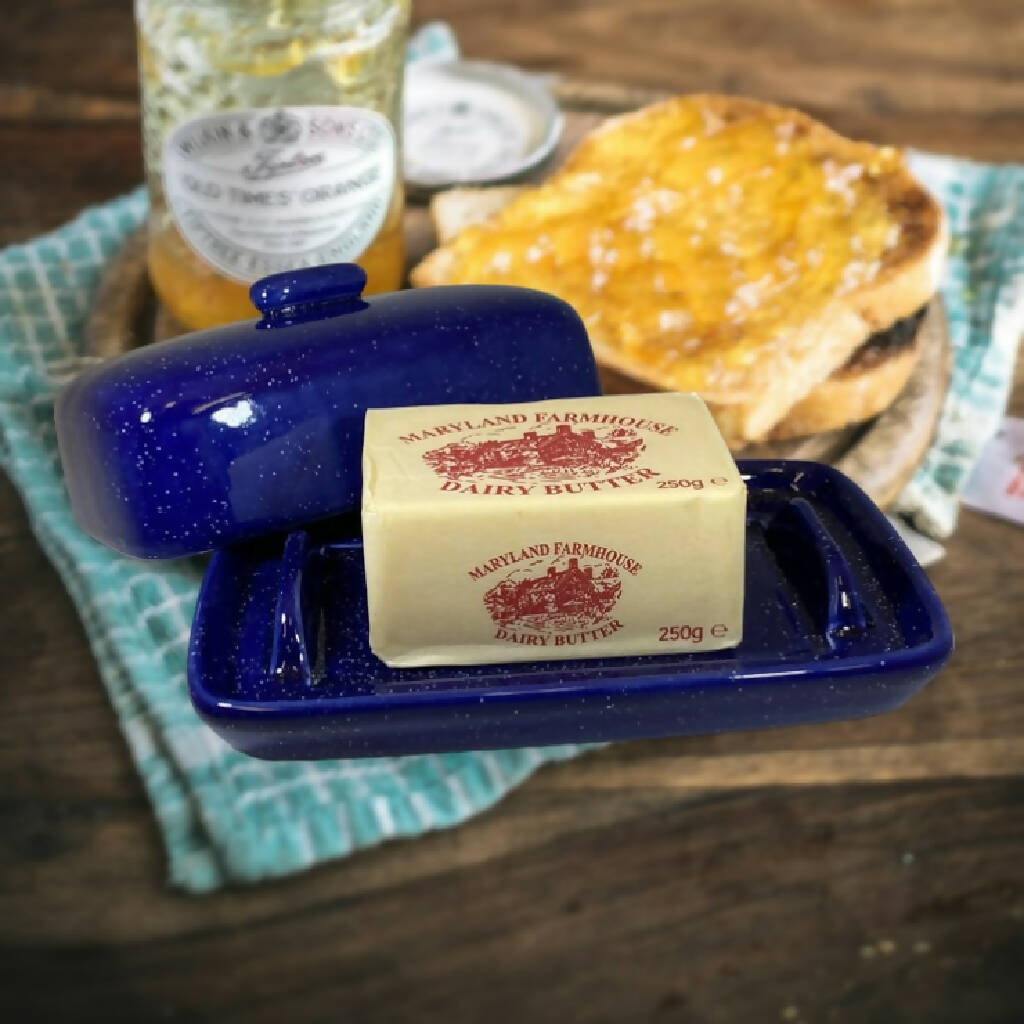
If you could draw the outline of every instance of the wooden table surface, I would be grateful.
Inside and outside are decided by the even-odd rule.
[[[71,603],[34,541],[14,489],[0,476],[0,621],[6,622],[0,722],[0,1020],[363,1021],[774,1021],[983,1022],[1024,1020],[1024,530],[968,512],[933,578],[952,616],[959,647],[946,673],[903,709],[876,720],[757,733],[622,744],[540,773],[492,811],[456,831],[389,845],[283,882],[196,899],[168,890],[157,828],[117,728]],[[455,25],[467,54],[588,78],[677,90],[712,89],[745,93],[802,106],[846,133],[982,158],[1024,160],[1024,20],[1019,0],[801,0],[795,3],[551,0],[432,0],[415,4],[417,21],[443,16]],[[0,243],[22,240],[61,223],[83,206],[124,192],[141,179],[133,24],[129,0],[39,0],[6,8],[0,40]],[[1024,415],[1024,381],[1018,381],[1012,408]]]

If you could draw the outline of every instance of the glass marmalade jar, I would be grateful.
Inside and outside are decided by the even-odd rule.
[[[411,0],[136,0],[146,174],[151,204],[148,247],[149,272],[155,291],[174,317],[191,330],[254,316],[247,287],[259,277],[284,270],[339,261],[359,262],[368,274],[367,292],[397,289],[403,269],[400,127],[404,48]]]

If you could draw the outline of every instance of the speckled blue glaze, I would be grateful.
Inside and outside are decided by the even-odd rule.
[[[808,463],[739,463],[749,487],[744,639],[733,651],[684,655],[430,669],[389,669],[369,651],[362,550],[354,521],[339,521],[214,555],[204,580],[194,622],[189,655],[189,688],[199,715],[233,746],[257,757],[283,759],[384,755],[716,732],[859,717],[894,709],[934,676],[952,653],[950,621],[926,576],[885,518],[857,486],[831,467]]]
[[[583,324],[570,306],[548,294],[514,287],[459,285],[360,298],[366,275],[355,265],[343,264],[276,275],[255,283],[251,295],[264,318],[197,333],[141,349],[84,371],[58,397],[56,419],[61,455],[75,518],[88,533],[117,550],[140,557],[174,557],[220,547],[358,508],[364,412],[367,408],[466,402],[514,402],[600,394],[596,368]]]

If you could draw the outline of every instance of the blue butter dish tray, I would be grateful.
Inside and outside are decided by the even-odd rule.
[[[203,719],[235,748],[260,758],[279,759],[374,756],[718,732],[862,717],[896,708],[934,676],[952,653],[950,621],[924,573],[878,508],[854,484],[833,468],[811,463],[740,462],[748,488],[744,638],[738,649],[709,653],[450,668],[390,669],[370,653],[362,552],[355,522],[343,518],[215,553],[201,588],[189,653],[189,683],[192,700]]]

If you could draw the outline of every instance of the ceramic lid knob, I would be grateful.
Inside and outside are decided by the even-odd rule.
[[[298,312],[312,312],[322,310],[324,315],[334,315],[339,311],[336,307],[359,300],[367,282],[366,273],[360,266],[350,263],[338,263],[276,274],[257,280],[250,289],[250,298],[254,306],[268,319],[284,316],[290,317]]]

